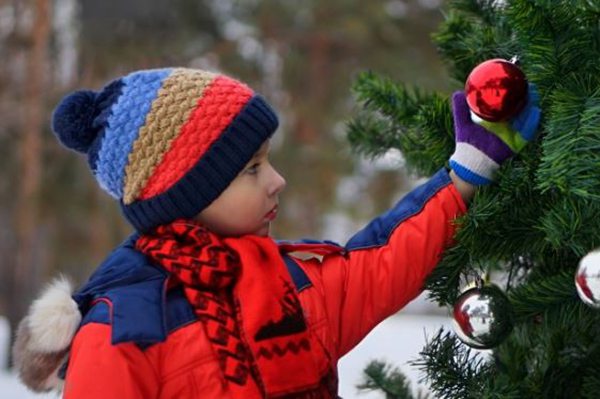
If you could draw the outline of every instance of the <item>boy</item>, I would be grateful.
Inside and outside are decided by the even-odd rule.
[[[488,183],[499,164],[514,152],[496,136],[472,122],[462,92],[453,96],[457,149],[450,161],[453,171],[442,170],[353,237],[344,248],[330,243],[277,243],[269,237],[269,226],[277,216],[278,198],[286,183],[269,162],[269,141],[277,126],[277,117],[269,105],[246,85],[225,76],[187,68],[138,71],[114,81],[99,92],[79,91],[65,97],[53,115],[53,128],[63,145],[86,154],[93,173],[102,188],[118,199],[125,216],[138,231],[108,256],[86,284],[72,296],[66,283],[58,282],[33,304],[20,329],[14,355],[22,378],[32,389],[43,390],[54,387],[57,374],[65,375],[64,398],[337,398],[336,362],[381,321],[399,310],[420,292],[426,278],[455,234],[454,218],[463,214],[477,184]],[[530,104],[522,113],[515,128],[530,138],[539,120],[539,110]]]

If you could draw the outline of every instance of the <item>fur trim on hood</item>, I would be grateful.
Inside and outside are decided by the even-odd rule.
[[[58,372],[66,360],[70,347],[71,342],[81,322],[81,315],[77,304],[72,298],[72,285],[66,278],[60,277],[48,285],[40,297],[33,302],[26,316],[19,325],[13,351],[14,362],[20,378],[27,387],[36,392],[42,392],[61,388],[63,382],[58,376]]]

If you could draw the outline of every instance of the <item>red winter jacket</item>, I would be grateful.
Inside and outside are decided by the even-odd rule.
[[[133,250],[135,237],[114,252],[92,277],[87,285],[74,296],[85,316],[72,344],[64,389],[64,399],[220,399],[228,397],[227,388],[201,323],[196,320],[182,293],[175,290],[166,292],[166,272],[147,264],[145,257]],[[413,191],[388,212],[377,218],[352,238],[344,248],[330,244],[296,244],[282,243],[280,247],[298,291],[306,319],[322,342],[331,359],[331,366],[334,370],[339,359],[356,345],[381,321],[398,311],[421,292],[425,278],[435,266],[445,248],[451,243],[456,227],[452,220],[466,211],[464,203],[445,170],[441,170],[426,183]]]

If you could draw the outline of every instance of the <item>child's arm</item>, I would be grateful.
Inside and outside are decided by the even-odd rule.
[[[346,246],[347,254],[326,256],[319,265],[314,262],[305,264],[305,269],[318,292],[322,292],[322,298],[334,342],[333,347],[337,349],[336,358],[340,357],[354,347],[377,324],[403,307],[422,291],[425,279],[438,262],[445,248],[451,244],[456,228],[454,219],[466,212],[466,205],[446,170],[441,170],[426,183],[413,191],[387,212],[374,220],[350,239]]]
[[[450,159],[451,173],[441,170],[425,184],[409,194],[392,209],[374,220],[347,243],[347,257],[337,256],[325,257],[316,277],[323,284],[321,289],[339,357],[351,349],[377,324],[403,307],[420,293],[426,279],[440,259],[446,247],[451,244],[456,229],[455,218],[466,212],[466,205],[475,194],[476,186],[491,183],[495,172],[503,162],[522,149],[527,142],[533,138],[540,119],[540,111],[537,107],[537,96],[532,86],[528,104],[513,121],[497,124],[486,124],[486,128],[472,121],[463,93],[456,93],[453,97],[453,111],[456,142],[455,152]]]
[[[463,180],[452,170],[449,175],[455,187],[461,196],[463,201],[467,204],[469,204],[475,194],[476,190],[476,186],[467,182]]]
[[[158,398],[160,380],[142,350],[132,343],[126,343],[115,345],[111,345],[111,326],[98,323],[91,323],[84,326],[77,334],[72,344],[63,396],[64,399],[105,399],[110,398],[149,399]]]

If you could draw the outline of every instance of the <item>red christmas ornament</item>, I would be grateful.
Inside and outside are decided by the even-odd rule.
[[[528,88],[526,77],[516,63],[502,59],[491,59],[480,64],[474,68],[467,79],[465,86],[466,99],[471,111],[483,119],[490,122],[506,121],[517,115],[526,103]]]

